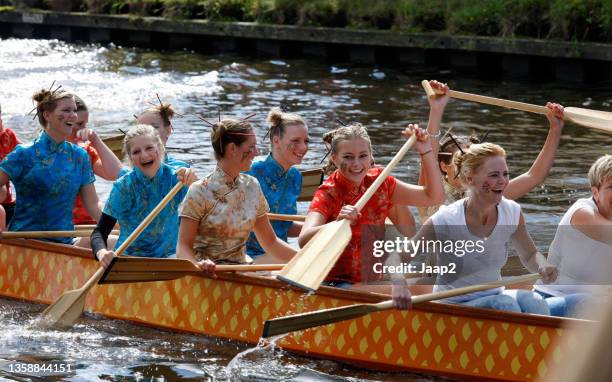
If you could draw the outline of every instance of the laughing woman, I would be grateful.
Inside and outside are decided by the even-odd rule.
[[[302,177],[300,173],[294,166],[300,164],[308,149],[309,139],[307,123],[298,115],[284,112],[277,108],[273,108],[268,115],[269,132],[271,139],[271,153],[262,161],[254,162],[248,174],[254,176],[259,182],[270,208],[270,212],[280,214],[297,214],[297,199],[301,192],[302,182]],[[273,221],[272,225],[277,237],[285,241],[290,237],[297,237],[303,225],[299,222]],[[263,256],[265,252],[256,239],[254,233],[251,233],[247,244],[247,254],[252,257],[258,262],[279,262],[268,255]]]
[[[267,202],[257,179],[241,172],[249,170],[253,159],[258,153],[256,146],[256,138],[252,127],[247,121],[227,118],[213,125],[212,144],[217,165],[212,173],[191,185],[179,212],[181,218],[177,256],[194,262],[205,272],[214,273],[215,263],[221,262],[232,263],[248,263],[252,261],[246,253],[246,244],[250,231],[254,232],[258,241],[266,252],[286,262],[295,254],[295,250],[276,236],[267,216],[269,209]]]
[[[435,255],[437,266],[450,272],[437,275],[434,292],[501,280],[501,270],[507,259],[509,246],[514,245],[521,261],[529,271],[540,273],[545,283],[554,281],[558,272],[536,248],[527,230],[521,208],[519,204],[503,196],[510,181],[503,148],[492,143],[472,144],[463,154],[457,153],[454,158],[461,182],[468,190],[468,197],[441,208],[425,222],[415,237],[424,246],[431,249],[432,254],[421,250],[419,260],[412,264],[420,269],[416,262],[422,262],[425,255]],[[549,310],[542,298],[527,290],[504,291],[502,287],[485,291],[472,293],[446,299],[447,303],[459,303],[474,307],[542,314],[548,314]],[[409,292],[403,283],[394,283],[393,297],[402,296],[402,291]]]
[[[100,219],[91,236],[92,250],[95,257],[107,266],[115,254],[112,250],[107,249],[107,238],[117,221],[121,226],[120,235],[115,247],[119,247],[135,229],[179,181],[189,185],[197,179],[191,169],[181,168],[177,170],[162,162],[164,155],[163,144],[157,131],[149,125],[137,125],[129,130],[124,139],[124,150],[133,169],[115,182]],[[175,251],[178,232],[178,207],[187,191],[183,187],[151,223],[126,250],[125,255],[151,257],[170,257]]]
[[[18,201],[13,219],[8,228],[13,231],[30,231],[73,230],[72,211],[77,195],[80,195],[89,214],[94,217],[100,217],[98,199],[94,185],[95,179],[87,151],[67,141],[72,133],[73,125],[77,119],[75,99],[73,95],[58,88],[52,91],[44,89],[34,94],[32,98],[35,102],[38,120],[43,129],[39,137],[30,144],[18,146],[0,165],[0,187],[12,181],[15,186]],[[68,244],[88,246],[88,239],[57,238],[48,240]]]
[[[382,172],[382,168],[372,168],[372,150],[369,136],[366,129],[360,123],[349,126],[342,127],[325,135],[332,135],[330,164],[337,168],[316,191],[299,238],[300,245],[304,246],[326,223],[345,218],[351,220],[352,237],[348,245],[332,269],[326,280],[329,285],[350,288],[361,288],[361,282],[372,281],[372,264],[368,264],[372,257],[365,248],[375,240],[384,239],[385,220],[394,206],[427,206],[439,203],[443,200],[442,184],[437,173],[429,139],[422,130],[411,125],[402,133],[406,138],[416,133],[418,138],[414,146],[420,156],[425,170],[430,172],[430,183],[423,187],[405,183],[389,175],[374,195],[361,211],[357,211],[355,205],[359,199]]]
[[[173,131],[173,127],[171,121],[176,113],[170,104],[166,104],[160,101],[160,105],[151,107],[140,113],[137,117],[137,124],[144,124],[153,126],[157,131],[165,148],[168,140]],[[190,167],[186,162],[176,159],[166,152],[164,158],[164,162],[174,169],[177,169],[183,167],[187,168]]]

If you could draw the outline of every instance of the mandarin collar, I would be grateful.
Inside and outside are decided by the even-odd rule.
[[[283,167],[274,159],[272,153],[271,153],[266,157],[265,162],[267,166],[269,166],[271,174],[275,176],[280,179],[288,173],[288,171],[285,171]]]
[[[337,175],[336,179],[337,183],[342,189],[348,191],[349,195],[353,197],[364,193],[366,189],[365,184],[365,176],[360,185],[356,185],[344,176],[339,169],[335,171]],[[368,173],[366,173],[367,178]]]
[[[67,150],[67,145],[71,145],[65,140],[61,141],[63,142],[57,143],[44,131],[43,130],[39,137],[40,141],[49,151],[54,153],[57,152],[66,152]]]
[[[236,186],[239,180],[240,176],[240,174],[237,176],[235,180],[230,176],[226,173],[225,173],[221,167],[217,164],[214,171],[213,172],[211,177],[214,182],[226,185],[227,187],[232,188]]]
[[[135,174],[136,180],[144,184],[151,184],[155,182],[159,177],[160,173],[163,171],[164,167],[164,163],[161,163],[160,167],[156,173],[152,178],[147,177],[139,168],[135,166],[133,170]]]

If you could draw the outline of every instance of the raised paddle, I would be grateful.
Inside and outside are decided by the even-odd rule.
[[[374,312],[386,310],[393,308],[392,299],[378,303],[372,304],[358,304],[309,312],[271,319],[265,322],[262,337],[266,338],[273,336],[333,323],[355,318]],[[442,299],[485,290],[497,287],[508,285],[535,281],[541,277],[538,273],[509,278],[494,282],[458,288],[415,296],[411,298],[413,304]]]
[[[137,257],[115,257],[100,280],[98,284],[111,284],[133,282],[142,282],[171,280],[190,275],[198,276],[202,275],[202,271],[190,261],[185,259],[169,259]],[[215,272],[248,272],[278,270],[282,269],[285,264],[233,264],[231,265],[216,265]]]
[[[574,107],[564,107],[564,120],[569,121],[582,126],[612,133],[612,112],[607,112],[587,109]],[[468,93],[449,90],[450,97],[463,100],[476,102],[513,109],[534,113],[546,115],[549,111],[548,107],[519,102]],[[440,91],[432,88],[428,80],[423,80],[422,85],[428,97],[435,97],[443,93]]]
[[[343,219],[324,225],[292,259],[276,277],[280,280],[309,291],[316,291],[348,244],[352,235],[349,220]],[[394,168],[416,141],[416,135],[413,135],[403,146],[354,206],[359,210],[363,208]]]
[[[65,292],[56,301],[43,311],[40,323],[43,326],[70,326],[76,321],[83,311],[86,296],[89,291],[100,279],[105,271],[105,267],[101,266],[81,288]],[[151,222],[163,209],[166,205],[180,190],[184,185],[179,181],[171,190],[136,228],[115,252],[117,256],[121,255],[146,228]]]

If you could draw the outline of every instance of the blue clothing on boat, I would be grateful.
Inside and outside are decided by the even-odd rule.
[[[57,144],[46,132],[42,132],[32,143],[18,146],[5,159],[0,165],[0,170],[6,173],[15,186],[16,193],[18,198],[14,215],[9,225],[9,230],[14,231],[73,230],[73,208],[77,196],[82,186],[94,183],[95,179],[88,153],[82,148],[65,140]],[[72,244],[72,238],[54,238],[49,240],[68,244]]]
[[[254,162],[247,174],[255,177],[259,181],[261,188],[270,208],[270,213],[285,214],[297,214],[297,199],[301,192],[302,184],[302,175],[296,168],[292,167],[286,172],[270,153],[265,160]],[[288,238],[288,231],[293,223],[285,221],[272,221],[271,224],[277,236],[286,242]],[[254,233],[251,233],[247,242],[247,254],[252,257],[260,256],[265,252],[258,242]]]
[[[106,214],[116,219],[121,226],[120,235],[115,248],[117,249],[179,181],[174,169],[163,163],[153,178],[147,178],[137,167],[115,182],[103,211]],[[168,257],[175,252],[177,241],[179,224],[178,207],[187,192],[187,187],[183,187],[141,234],[127,249],[125,254],[132,256],[153,257]]]

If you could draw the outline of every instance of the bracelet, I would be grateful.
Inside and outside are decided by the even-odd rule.
[[[433,151],[432,150],[430,147],[430,149],[423,153],[419,153],[420,156],[423,156]]]
[[[439,130],[436,134],[432,134],[428,132],[428,133],[430,137],[430,138],[437,139],[441,136],[441,131]]]

